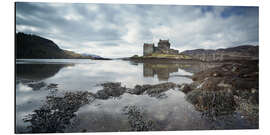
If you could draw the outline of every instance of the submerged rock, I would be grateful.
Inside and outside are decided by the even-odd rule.
[[[94,97],[98,99],[107,99],[112,97],[113,98],[119,97],[125,93],[135,94],[138,95],[147,94],[152,97],[161,98],[163,98],[167,96],[163,93],[171,89],[173,89],[178,86],[174,83],[169,83],[171,82],[159,84],[153,85],[136,85],[133,89],[131,88],[122,87],[121,84],[122,83],[116,82],[117,83],[111,82],[107,82],[109,83],[104,83],[100,85],[103,86],[103,89],[95,93],[97,94],[94,94]]]
[[[182,84],[178,86],[180,90],[184,92],[185,93],[186,93],[192,90],[192,89],[189,84],[183,83],[185,84]]]
[[[121,86],[121,83],[117,83],[109,82],[108,83],[104,83],[100,85],[103,86],[103,89],[98,91],[95,95],[96,98],[103,99],[107,99],[111,97],[118,97],[125,93],[127,89],[127,88]]]
[[[153,84],[150,88],[146,89],[146,93],[150,95],[150,96],[154,96],[166,91],[168,91],[170,89],[174,89],[176,86],[176,84],[168,82],[169,83],[165,83],[154,85]]]
[[[39,90],[47,85],[46,84],[45,82],[40,82],[38,83],[31,83],[27,85],[32,88],[34,90]]]
[[[57,90],[57,88],[58,84],[52,83],[48,84],[42,81],[43,82],[29,82],[25,84],[30,87],[35,91],[40,90],[42,90],[40,89],[45,90]],[[45,89],[42,89],[43,87]]]
[[[58,85],[59,84],[51,83],[47,86],[47,89],[56,89]]]
[[[145,93],[151,96],[155,96],[161,93],[169,90],[170,89],[174,89],[177,85],[175,83],[167,82],[169,83],[164,83],[153,85],[136,85],[134,88],[134,89],[129,90],[128,93],[139,95]]]

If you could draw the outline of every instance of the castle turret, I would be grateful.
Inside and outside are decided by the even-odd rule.
[[[154,43],[150,44],[148,43],[144,43],[143,54],[145,56],[152,54],[154,51]]]

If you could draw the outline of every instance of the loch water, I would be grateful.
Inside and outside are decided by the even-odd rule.
[[[162,83],[171,82],[178,84],[191,83],[190,76],[195,72],[197,68],[205,68],[205,66],[201,67],[197,65],[176,63],[139,63],[121,60],[108,60],[66,59],[17,59],[16,64],[16,133],[33,132],[29,126],[33,126],[31,122],[25,120],[29,115],[33,114],[35,110],[39,110],[47,101],[52,92],[48,87],[53,87],[58,91],[53,91],[53,94],[60,95],[62,93],[84,91],[96,93],[103,88],[100,84],[108,82],[120,82],[122,87],[133,88],[137,85],[149,84],[153,85]],[[59,131],[55,130],[54,132],[105,132],[130,131],[134,131],[134,123],[145,124],[140,126],[150,126],[149,130],[154,131],[194,130],[199,129],[234,129],[251,128],[246,121],[242,120],[237,113],[232,113],[224,116],[220,119],[214,120],[203,115],[203,113],[195,109],[194,105],[186,100],[186,94],[181,91],[177,88],[163,92],[162,96],[156,97],[150,96],[146,94],[136,95],[128,93],[124,93],[118,97],[114,97],[106,99],[98,99],[94,100],[90,103],[80,106],[74,113],[74,117],[67,120],[73,123],[62,127]],[[39,132],[52,132],[48,128],[48,131],[44,130]],[[134,113],[138,114],[138,117],[133,115]]]

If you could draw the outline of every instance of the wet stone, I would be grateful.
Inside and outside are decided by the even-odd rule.
[[[59,84],[51,83],[47,86],[47,89],[56,89],[58,85]]]
[[[165,83],[153,85],[136,85],[133,89],[131,88],[122,87],[121,84],[122,83],[107,82],[109,83],[104,83],[100,85],[103,86],[103,89],[95,93],[97,94],[94,94],[95,98],[100,99],[117,98],[124,94],[125,93],[127,93],[139,95],[146,94],[152,97],[155,97],[160,99],[168,97],[163,93],[171,89],[173,89],[177,87],[177,85],[173,83],[167,82],[169,83]]]
[[[47,85],[46,84],[45,82],[40,82],[38,83],[31,83],[27,85],[32,88],[34,90],[39,90]]]
[[[192,90],[190,86],[188,85],[190,84],[183,84],[179,86],[179,89],[185,93],[187,93]]]
[[[100,85],[103,86],[103,89],[98,91],[95,95],[96,98],[103,99],[107,99],[111,97],[119,97],[126,92],[127,88],[121,86],[121,83],[117,83],[109,82],[108,83],[104,83]]]
[[[151,96],[159,96],[160,93],[167,91],[170,89],[172,89],[176,88],[177,85],[174,83],[169,82],[167,83],[163,83],[155,85],[137,85],[134,87],[135,88],[128,91],[129,93],[138,95],[146,93],[147,94]]]

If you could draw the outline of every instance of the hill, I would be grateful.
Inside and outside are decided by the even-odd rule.
[[[15,41],[16,55],[16,59],[105,59],[107,58],[97,57],[93,57],[89,55],[82,55],[78,53],[72,51],[64,50],[58,47],[58,45],[54,43],[54,42],[50,40],[36,35],[22,33],[20,32],[18,33],[16,33]]]
[[[203,61],[215,61],[234,60],[258,60],[259,54],[259,48],[258,46],[246,45],[241,45],[243,46],[232,47],[224,49],[219,49],[215,50],[209,49],[203,49],[187,50],[180,53],[181,54],[189,56],[193,59],[195,59]]]

